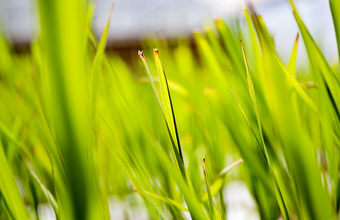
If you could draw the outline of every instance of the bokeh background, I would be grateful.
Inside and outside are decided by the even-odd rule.
[[[288,0],[145,0],[141,1],[137,0],[115,0],[115,7],[111,19],[108,42],[108,48],[112,48],[120,50],[130,48],[138,49],[140,39],[149,36],[154,36],[170,38],[183,37],[191,37],[193,30],[201,29],[206,24],[217,18],[232,19],[239,17],[246,5],[253,5],[256,10],[263,18],[269,30],[274,37],[277,50],[282,56],[283,61],[287,61],[290,53],[290,46],[294,40],[298,29],[289,5]],[[0,13],[2,18],[1,29],[7,31],[13,43],[18,47],[28,47],[30,43],[39,32],[38,10],[34,0],[0,0]],[[330,61],[337,59],[336,41],[328,0],[297,0],[296,4],[308,28],[325,54],[326,58]],[[105,25],[112,1],[110,0],[94,0],[96,7],[93,22],[93,29],[98,38],[101,34]],[[300,63],[307,61],[303,44],[299,44],[299,55]]]

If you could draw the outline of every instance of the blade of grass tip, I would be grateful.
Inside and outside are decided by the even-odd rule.
[[[96,54],[93,62],[91,74],[91,99],[92,107],[94,107],[94,102],[96,90],[96,86],[98,78],[99,71],[101,66],[104,54],[107,41],[110,23],[110,20],[114,6],[114,1],[113,1],[110,9],[106,25],[102,34],[102,36],[99,42]],[[94,112],[92,109],[92,114],[94,114]]]
[[[338,80],[332,70],[326,59],[319,48],[316,44],[310,33],[301,18],[296,8],[293,0],[289,0],[292,6],[295,19],[298,25],[306,46],[307,52],[312,64],[313,70],[317,73],[321,72],[321,74],[327,85],[328,86],[336,107],[338,114],[340,110],[340,99],[337,97],[340,97],[340,85]],[[316,67],[316,63],[318,64]]]
[[[296,78],[296,70],[297,56],[297,52],[299,36],[299,34],[298,32],[294,43],[294,44],[291,54],[288,64],[288,68],[290,71],[291,75],[295,78]]]
[[[222,220],[222,219],[219,212],[218,211],[214,202],[212,198],[211,192],[210,190],[210,186],[209,182],[208,173],[206,169],[206,162],[204,157],[202,163],[202,164],[205,180],[208,196],[209,201],[209,205],[211,218],[213,220]]]
[[[253,104],[257,121],[259,130],[260,132],[262,144],[265,155],[266,160],[271,174],[274,187],[279,206],[283,216],[286,220],[290,219],[288,213],[286,204],[284,201],[281,191],[274,173],[273,169],[267,149],[264,141],[262,129],[261,124],[260,117],[257,105],[256,97],[254,87],[251,76],[249,70],[249,68],[246,56],[243,44],[242,39],[240,39],[243,56],[247,74],[247,80],[250,94]]]
[[[274,51],[273,52],[272,50],[273,54],[280,65],[283,71],[288,78],[291,83],[296,91],[305,102],[318,117],[319,117],[319,112],[315,104],[314,103],[305,92],[298,82],[293,76],[293,72],[292,74],[290,71],[278,57]]]
[[[242,159],[238,159],[238,160],[226,167],[216,176],[214,181],[210,188],[211,193],[211,197],[212,196],[218,195],[217,194],[223,185],[225,175],[234,167],[241,163],[243,163],[243,161]],[[208,201],[208,193],[206,192],[199,194],[200,201],[204,203]]]
[[[13,219],[22,220],[28,219],[28,214],[25,206],[19,193],[19,191],[16,185],[13,173],[12,172],[10,165],[8,163],[3,150],[2,142],[0,140],[0,165],[1,169],[0,176],[0,192],[9,211],[9,212]]]
[[[170,93],[168,83],[164,69],[160,60],[158,49],[153,49],[156,66],[159,79],[161,95],[161,102],[164,109],[164,112],[170,128],[170,130],[177,143],[178,150],[183,163],[184,163],[180,141],[178,133],[174,111],[173,107]]]
[[[168,81],[162,64],[159,55],[158,48],[153,49],[155,62],[159,80],[161,95],[161,104],[162,104],[166,120],[169,128],[168,128],[170,136],[174,139],[175,145],[172,145],[177,148],[173,150],[176,156],[178,165],[182,173],[183,177],[187,182],[191,190],[194,191],[193,187],[187,172],[186,173],[185,167],[182,150],[177,126],[175,116],[174,110],[171,98],[170,89],[169,91]]]
[[[188,180],[184,165],[183,160],[179,152],[179,148],[177,146],[177,141],[173,135],[173,134],[170,129],[170,126],[165,113],[164,107],[162,104],[157,91],[154,81],[147,64],[146,61],[145,56],[143,51],[139,51],[138,54],[145,70],[149,79],[152,88],[158,103],[161,109],[162,113],[170,139],[172,146],[172,152],[175,156],[176,165],[183,177],[185,179],[188,181],[190,188],[192,188],[190,183]]]
[[[172,199],[165,197],[160,196],[156,194],[146,191],[145,192],[145,193],[152,197],[162,201],[166,203],[179,209],[180,210],[189,212],[187,211],[190,211],[178,202]],[[141,192],[136,189],[134,191],[138,193],[139,193]]]
[[[162,106],[161,103],[156,87],[152,76],[146,61],[146,59],[143,51],[138,51],[138,55],[139,55],[141,61],[146,73],[153,90],[154,94],[161,109],[163,116],[165,117],[164,111]]]

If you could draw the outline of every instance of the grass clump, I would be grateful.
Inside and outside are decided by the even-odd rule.
[[[107,55],[105,51],[112,10],[99,42],[90,29],[94,5],[81,1],[49,1],[39,0],[39,8],[41,36],[32,44],[30,53],[15,54],[10,44],[2,37],[0,41],[0,175],[0,219],[39,219],[38,211],[41,204],[49,203],[58,219],[110,219],[108,200],[113,196],[121,202],[126,218],[132,218],[141,207],[149,219],[220,219],[227,219],[224,189],[227,183],[234,180],[244,180],[256,204],[260,218],[265,220],[280,219],[338,219],[340,195],[339,184],[339,165],[340,127],[339,118],[340,98],[339,70],[329,64],[306,27],[292,0],[293,12],[309,57],[310,71],[296,70],[299,35],[292,42],[292,51],[288,64],[284,64],[276,52],[273,40],[262,18],[254,12],[244,11],[244,18],[237,21],[239,29],[235,31],[219,18],[213,26],[193,34],[196,51],[192,50],[189,40],[164,41],[148,39],[142,42],[145,51],[138,52],[139,60],[134,50],[129,64],[116,54]],[[331,0],[330,5],[339,46],[339,3]],[[150,64],[153,56],[156,65]]]

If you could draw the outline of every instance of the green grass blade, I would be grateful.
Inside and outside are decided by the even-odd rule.
[[[98,79],[101,66],[102,66],[103,58],[105,55],[105,51],[108,35],[110,25],[110,21],[114,5],[114,3],[113,2],[109,12],[108,19],[102,34],[100,41],[99,41],[95,57],[93,62],[91,74],[91,87],[90,85],[91,91],[91,104],[92,108],[96,107],[95,106],[95,100],[97,89]],[[95,113],[94,109],[92,109],[92,118]],[[86,31],[90,37],[92,32],[88,31]],[[94,43],[96,42],[94,38],[90,38]]]
[[[296,78],[296,70],[297,54],[298,43],[299,37],[299,33],[298,33],[295,40],[293,48],[291,54],[288,64],[288,68],[290,71],[291,75],[295,78]]]
[[[166,203],[175,207],[180,210],[185,211],[187,211],[188,213],[189,210],[183,206],[178,202],[172,199],[165,197],[160,196],[150,192],[146,191],[145,192],[145,193],[152,197],[160,200]],[[139,193],[141,193],[137,190],[134,190]]]
[[[212,197],[216,195],[220,190],[223,185],[224,181],[224,178],[229,171],[234,167],[241,163],[243,163],[243,161],[244,160],[240,159],[236,161],[223,169],[215,178],[215,179],[210,188],[210,192]],[[205,203],[206,202],[209,200],[208,194],[209,193],[205,192],[199,195],[201,202]]]
[[[208,195],[209,203],[211,218],[213,220],[222,220],[220,213],[219,213],[213,200],[212,197],[210,189],[210,185],[209,180],[208,173],[206,169],[206,162],[204,157],[202,163],[202,164],[205,180],[207,191]]]
[[[21,220],[25,220],[28,219],[28,214],[25,206],[20,195],[14,179],[14,175],[13,174],[10,166],[7,162],[3,149],[3,147],[0,140],[0,165],[1,169],[0,174],[0,192],[4,200],[13,219]]]
[[[264,141],[261,123],[260,119],[260,115],[258,109],[255,92],[254,87],[251,76],[249,70],[248,62],[246,56],[243,45],[242,40],[240,40],[244,61],[246,67],[247,77],[248,87],[249,85],[249,91],[254,108],[258,126],[260,133],[262,143],[262,147],[264,152],[264,155],[268,164],[272,179],[277,199],[278,202],[283,216],[286,220],[290,219],[289,216],[286,204],[282,195],[282,190],[281,190],[274,173],[270,158]]]
[[[171,134],[175,141],[177,145],[177,149],[179,153],[183,163],[184,163],[181,146],[179,137],[178,132],[175,116],[173,107],[170,93],[167,79],[162,64],[160,60],[159,53],[157,49],[153,49],[154,54],[155,62],[159,79],[160,87],[161,99],[161,103],[163,107],[165,116],[169,126]]]
[[[59,212],[59,211],[57,202],[52,194],[48,189],[43,183],[38,176],[34,168],[33,164],[27,161],[26,160],[26,164],[30,173],[32,176],[36,181],[39,185],[46,197],[52,206],[56,214],[57,216]]]
[[[170,139],[172,146],[172,151],[175,156],[176,164],[180,171],[184,179],[188,180],[186,171],[184,166],[184,162],[182,157],[178,134],[175,122],[172,106],[168,85],[165,76],[164,71],[160,73],[159,78],[161,89],[163,94],[162,97],[165,100],[160,99],[154,82],[148,66],[143,52],[139,52],[138,54],[149,79],[151,85],[159,105],[162,111],[162,113]],[[157,64],[157,61],[160,62],[159,57],[157,59],[157,55],[155,55],[155,60],[157,65],[157,68],[161,68],[163,71],[163,67],[159,67],[160,63]]]
[[[317,63],[318,67],[314,66],[313,68],[316,73],[320,72],[328,87],[335,103],[335,107],[337,108],[337,112],[339,112],[340,110],[340,99],[337,97],[340,97],[340,86],[339,82],[325,58],[321,51],[316,44],[307,28],[298,13],[292,0],[289,1],[291,2],[293,9],[293,13],[300,30],[306,46],[308,54],[309,54],[309,59],[314,60],[312,63]]]
[[[283,71],[293,86],[295,90],[316,115],[319,116],[319,112],[317,108],[314,103],[305,92],[303,89],[294,77],[294,74],[290,72],[290,71],[278,57],[273,50],[273,53],[277,61],[280,65]]]

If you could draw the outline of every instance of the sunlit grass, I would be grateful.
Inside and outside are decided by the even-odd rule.
[[[244,11],[244,18],[237,20],[239,29],[233,30],[221,19],[216,19],[214,27],[205,27],[203,31],[193,33],[195,49],[192,49],[189,38],[170,41],[149,39],[142,42],[143,51],[134,51],[127,63],[116,54],[106,55],[105,50],[110,25],[109,20],[98,41],[90,28],[95,5],[81,1],[51,1],[39,0],[40,36],[31,46],[31,53],[16,54],[4,35],[0,41],[0,219],[38,219],[38,207],[42,204],[50,204],[58,219],[110,219],[108,200],[113,195],[122,203],[126,218],[141,208],[150,219],[184,219],[190,216],[194,219],[227,219],[224,191],[226,184],[234,180],[244,180],[256,204],[260,219],[339,219],[339,187],[340,105],[340,84],[333,66],[329,64],[306,27],[292,1],[293,14],[300,29],[300,38],[292,39],[290,60],[286,65],[275,51],[273,39],[261,17],[254,12]],[[303,39],[310,62],[305,65],[309,72],[296,69],[298,45]],[[337,0],[329,0],[339,47],[339,22],[340,6]]]

